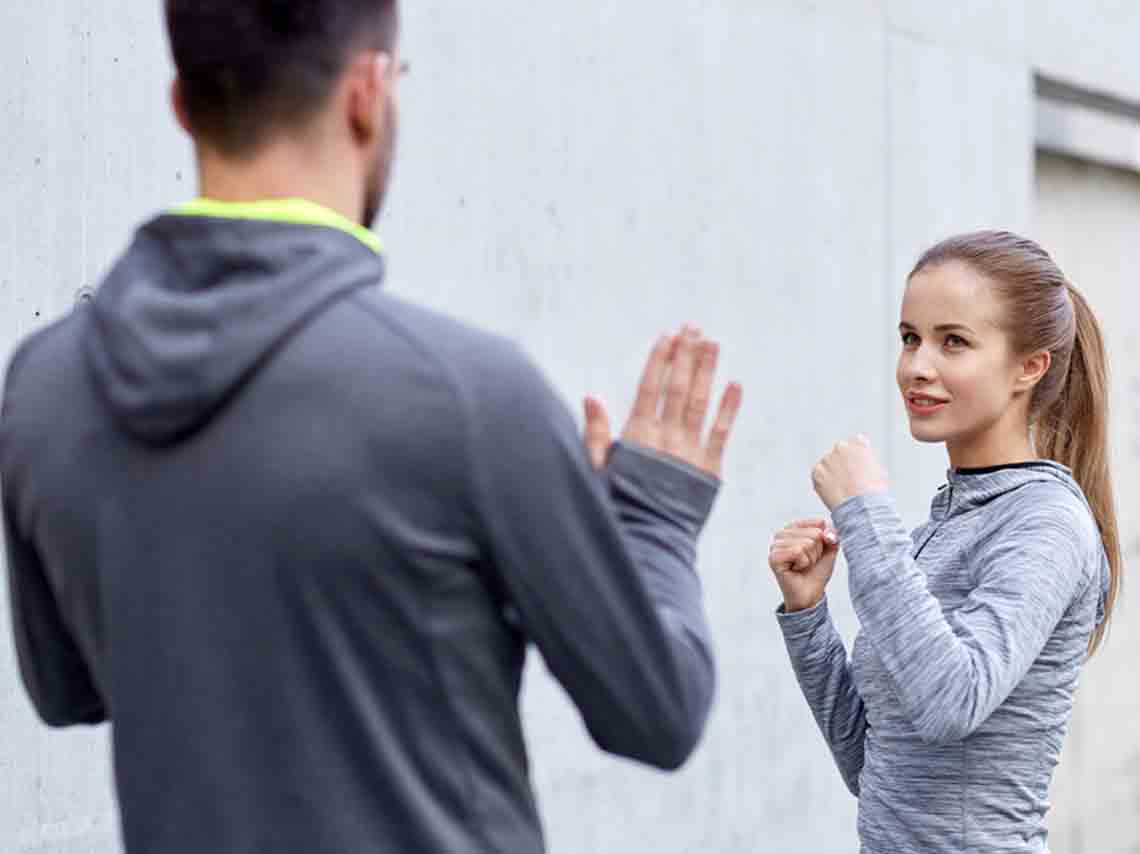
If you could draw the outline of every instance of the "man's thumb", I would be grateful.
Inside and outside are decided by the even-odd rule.
[[[592,396],[587,396],[584,401],[585,427],[585,442],[591,463],[598,470],[604,468],[609,449],[612,442],[609,418],[603,403],[598,399]]]

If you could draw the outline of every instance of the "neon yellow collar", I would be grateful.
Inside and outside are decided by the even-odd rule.
[[[175,207],[170,211],[174,215],[257,220],[324,226],[338,229],[351,234],[379,255],[384,248],[379,237],[369,230],[328,208],[301,198],[271,199],[248,202],[226,202],[200,197]]]

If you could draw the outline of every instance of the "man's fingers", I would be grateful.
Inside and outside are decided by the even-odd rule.
[[[584,404],[585,416],[585,442],[591,463],[597,470],[604,468],[612,439],[611,427],[606,409],[599,399],[590,396],[585,398]]]
[[[738,414],[742,404],[743,392],[742,386],[738,383],[730,383],[722,397],[718,413],[711,432],[707,448],[707,456],[712,472],[720,474],[724,452]]]
[[[676,336],[666,334],[658,338],[651,352],[643,372],[630,419],[652,420],[656,419],[662,386],[674,354],[676,340]]]
[[[693,327],[687,325],[681,336],[669,375],[662,421],[669,427],[681,426],[682,422],[694,383],[694,377],[697,366],[697,352],[700,341],[699,334]]]
[[[693,386],[689,393],[689,401],[685,406],[684,426],[690,440],[694,443],[701,442],[701,431],[705,425],[705,418],[709,410],[709,399],[712,395],[713,379],[716,375],[716,367],[720,354],[720,345],[713,341],[702,341],[697,350],[697,365],[693,377]]]

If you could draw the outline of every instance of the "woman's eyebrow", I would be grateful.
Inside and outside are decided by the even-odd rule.
[[[969,334],[976,334],[972,328],[965,324],[959,323],[949,323],[945,324],[940,324],[934,327],[934,331],[939,333],[954,332],[965,332]],[[899,325],[900,331],[917,331],[917,327],[903,320]]]

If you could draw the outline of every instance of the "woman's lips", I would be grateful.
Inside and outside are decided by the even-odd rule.
[[[928,417],[938,413],[948,405],[948,401],[939,398],[918,394],[906,395],[906,403],[908,411],[915,416],[924,417]]]

